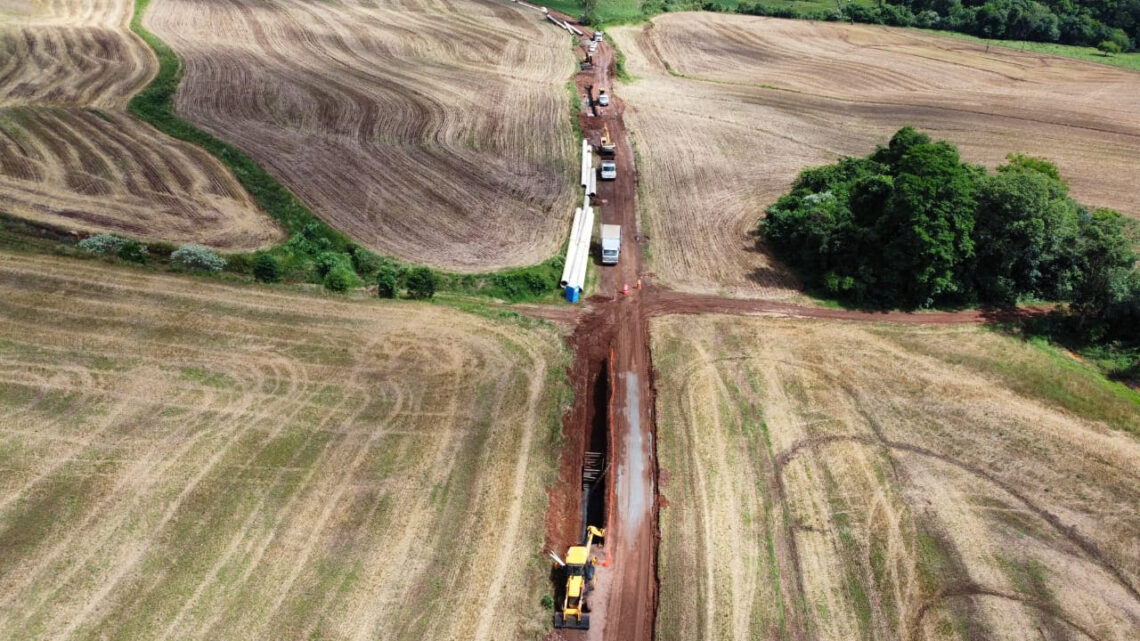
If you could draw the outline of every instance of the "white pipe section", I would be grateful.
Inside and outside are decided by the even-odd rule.
[[[571,280],[569,286],[576,287],[580,290],[584,287],[584,283],[586,272],[590,257],[589,251],[593,233],[594,213],[592,208],[586,208],[583,217],[583,232],[579,238],[578,254],[574,273],[572,273]]]
[[[560,285],[564,287],[570,282],[574,266],[574,259],[578,242],[578,237],[580,233],[582,214],[582,208],[577,208],[573,218],[571,232],[568,244],[564,267],[560,280]]]
[[[597,195],[597,173],[592,171],[591,170],[589,177],[588,184],[586,188],[586,193],[587,197]]]
[[[583,263],[589,259],[588,252],[588,247],[592,234],[593,212],[592,208],[587,207],[583,207],[575,240],[575,246],[572,260],[573,264],[568,281],[571,286],[575,286],[575,277]],[[583,251],[583,238],[585,242],[586,251]],[[576,286],[581,287],[581,283]]]
[[[588,187],[589,174],[593,169],[593,165],[590,145],[588,140],[584,138],[582,142],[582,158],[581,179],[580,183],[582,187]]]

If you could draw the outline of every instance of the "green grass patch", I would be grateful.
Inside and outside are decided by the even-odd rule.
[[[1105,423],[1112,428],[1140,436],[1140,392],[1107,378],[1093,363],[1079,361],[1064,350],[1039,337],[1023,339],[1007,335],[1000,345],[978,351],[960,351],[948,352],[939,344],[932,344],[920,333],[910,336],[892,332],[893,338],[908,349],[950,363],[964,366],[996,378],[1002,385],[1023,396],[1041,398],[1084,418]],[[1001,333],[1005,329],[994,329],[995,333]]]
[[[1029,41],[987,39],[951,31],[918,29],[921,31],[989,45],[1043,54],[1053,55],[1140,71],[1140,52],[1130,52],[1106,56],[1095,48],[1091,47]]]
[[[640,21],[644,19],[643,6],[641,0],[598,0],[593,16],[595,24],[608,25]],[[583,4],[576,0],[546,0],[539,3],[549,8],[579,19],[583,16]]]

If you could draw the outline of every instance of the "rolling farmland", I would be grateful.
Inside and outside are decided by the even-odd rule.
[[[907,123],[957,144],[966,160],[993,167],[1012,151],[1044,156],[1056,162],[1078,200],[1088,205],[1113,207],[1132,217],[1140,216],[1140,102],[1140,74],[1120,69],[892,28],[691,13],[661,15],[647,24],[612,30],[627,56],[626,69],[638,79],[622,86],[630,126],[641,157],[643,223],[651,239],[652,267],[662,280],[679,289],[744,296],[793,297],[795,280],[757,245],[752,233],[765,208],[784,192],[802,167],[830,163],[839,155],[864,155]]]
[[[1065,638],[1132,639],[1140,622],[1140,551],[1135,546],[1140,492],[1133,477],[1140,461],[1140,427],[1135,393],[1107,382],[1067,356],[974,327],[911,327],[781,319],[673,316],[653,321],[653,349],[657,377],[662,481],[661,599],[656,626],[660,640],[784,638],[839,639]]]
[[[175,99],[179,114],[251,154],[333,226],[380,253],[461,272],[540,263],[561,244],[572,209],[576,147],[570,133],[569,100],[565,84],[575,65],[566,35],[542,21],[539,12],[503,2],[323,2],[196,2],[192,0],[155,0],[143,22],[186,60],[186,76]]]
[[[281,231],[259,210],[232,175],[216,160],[196,147],[169,138],[124,113],[127,102],[154,75],[158,64],[149,48],[128,30],[133,3],[129,0],[30,2],[0,1],[0,211],[42,223],[89,232],[109,231],[151,240],[194,241],[229,250],[255,249],[281,239]]]
[[[481,639],[528,636],[543,625],[538,597],[545,589],[546,563],[539,558],[546,485],[551,481],[564,355],[552,330],[519,321],[491,321],[438,306],[349,301],[166,276],[59,258],[0,254],[0,409],[0,550],[0,629],[6,639],[76,638],[279,639]],[[494,617],[472,617],[471,603]]]

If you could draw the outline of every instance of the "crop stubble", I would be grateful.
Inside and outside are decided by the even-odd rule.
[[[965,160],[996,167],[1009,151],[1044,156],[1056,162],[1078,200],[1088,205],[1115,207],[1130,216],[1140,216],[1140,101],[1140,74],[1120,69],[893,28],[685,12],[660,16],[645,25],[618,28],[612,33],[627,55],[627,70],[638,79],[621,87],[632,134],[640,152],[643,193],[642,216],[652,243],[653,269],[668,283],[683,290],[782,298],[795,295],[795,280],[752,236],[764,209],[786,190],[801,168],[833,162],[839,155],[865,155],[903,125],[911,124],[958,145]]]
[[[260,211],[230,173],[218,161],[196,147],[169,138],[125,113],[126,103],[151,79],[158,65],[150,49],[127,29],[134,3],[129,0],[18,2],[0,1],[0,211],[52,225],[89,232],[115,232],[145,239],[200,243],[237,251],[265,246],[282,237],[276,226]]]
[[[906,327],[819,321],[672,316],[653,320],[663,498],[658,639],[808,638],[813,639],[1087,638],[1131,640],[1140,624],[1140,553],[1135,544],[1140,493],[1133,477],[1140,459],[1137,402],[1123,400],[1080,366],[1067,370],[1041,349],[973,327]],[[1023,383],[1033,380],[1050,393],[1027,392]],[[1095,409],[1092,417],[1075,412],[1087,399]]]
[[[145,21],[186,60],[186,75],[176,99],[178,113],[254,156],[335,227],[378,252],[459,272],[538,263],[548,257],[563,239],[572,204],[575,160],[565,85],[574,61],[565,34],[542,22],[540,13],[499,2],[384,1],[283,2],[156,0]]]
[[[531,636],[541,625],[538,597],[545,588],[545,564],[536,559],[543,534],[544,488],[554,473],[550,437],[558,428],[558,392],[549,382],[565,361],[552,330],[494,322],[436,306],[368,304],[180,279],[54,258],[2,254],[0,258],[0,417],[0,627],[8,639],[73,638],[285,639],[302,638],[482,639]],[[471,605],[495,614],[491,628],[472,615]]]

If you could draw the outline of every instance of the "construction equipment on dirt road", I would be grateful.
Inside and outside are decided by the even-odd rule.
[[[603,133],[599,147],[599,153],[601,156],[612,157],[616,155],[616,145],[612,139],[608,130],[608,125],[605,125],[603,129]]]
[[[555,612],[554,627],[589,630],[589,620],[587,594],[594,585],[597,558],[590,555],[594,537],[605,538],[604,530],[589,525],[587,529],[588,534],[585,543],[580,546],[573,546],[568,549],[564,566],[567,576],[566,593],[561,612]]]
[[[593,59],[592,54],[586,53],[584,60],[580,61],[580,71],[586,71],[593,70]]]
[[[602,265],[614,265],[618,263],[620,254],[621,238],[621,225],[602,224],[601,229]]]

